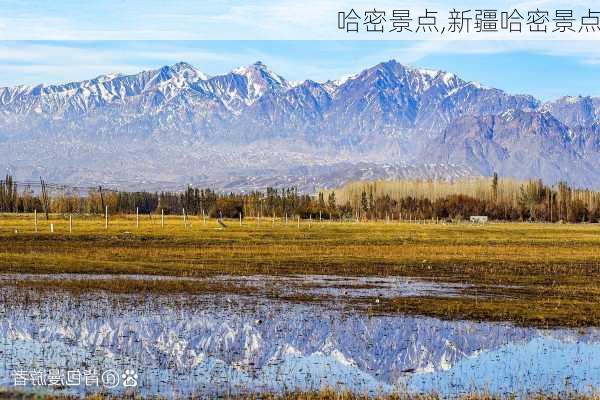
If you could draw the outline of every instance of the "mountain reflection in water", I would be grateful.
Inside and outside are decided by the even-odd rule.
[[[82,298],[56,293],[34,303],[3,302],[0,306],[0,386],[13,387],[13,371],[39,369],[135,369],[140,377],[138,391],[142,394],[158,394],[169,397],[193,393],[216,394],[256,391],[278,391],[294,389],[316,389],[326,386],[375,393],[397,391],[423,392],[436,391],[448,396],[483,388],[494,393],[556,392],[568,389],[588,392],[600,386],[600,330],[589,329],[585,331],[525,329],[505,324],[439,320],[431,318],[407,316],[369,316],[342,305],[304,304],[231,295],[183,296],[168,295],[143,298],[132,295],[90,294]],[[85,387],[69,389],[75,392],[85,391]]]

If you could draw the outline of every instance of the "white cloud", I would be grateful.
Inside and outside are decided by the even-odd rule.
[[[0,41],[0,86],[11,86],[17,84],[58,83],[87,79],[111,72],[134,73],[181,61],[189,62],[205,73],[212,75],[226,72],[238,66],[261,60],[267,62],[273,70],[290,79],[312,79],[320,81],[338,78],[346,74],[354,73],[383,61],[393,58],[405,64],[417,64],[426,57],[433,55],[449,56],[512,53],[538,54],[565,57],[585,65],[600,65],[600,48],[595,42],[509,41],[422,41],[374,44],[368,51],[354,52],[355,56],[337,59],[336,55],[352,49],[356,44],[352,42],[315,42],[315,46],[323,45],[325,49],[330,49],[334,55],[319,57],[290,56],[290,52],[271,48],[258,42],[241,42],[248,45],[218,46],[213,42],[204,48],[201,42],[129,42],[119,41],[95,43],[85,42],[46,42]]]
[[[550,11],[567,7],[565,3],[557,0],[531,0],[506,2],[499,0],[462,0],[458,3],[442,0],[416,1],[377,0],[369,3],[356,0],[262,0],[250,2],[239,0],[232,0],[225,2],[199,2],[195,0],[171,0],[166,9],[164,1],[152,0],[130,0],[126,2],[114,0],[79,2],[56,0],[51,3],[46,0],[32,0],[25,2],[0,0],[0,4],[4,3],[3,12],[0,18],[0,40],[221,40],[281,40],[374,39],[405,39],[452,40],[453,36],[433,34],[428,36],[400,35],[347,34],[337,29],[337,12],[354,8],[362,12],[374,8],[390,11],[400,7],[410,9],[416,14],[421,14],[425,8],[438,11],[439,20],[447,21],[448,11],[453,8],[468,9],[488,8],[502,10],[518,8],[524,12],[538,8]],[[567,5],[579,15],[591,6],[589,0],[572,0]],[[561,34],[557,35],[520,35],[518,39],[569,39],[574,35]],[[502,40],[514,38],[516,35],[486,34],[485,38]],[[600,39],[600,35],[586,34],[574,37],[588,39]],[[482,39],[481,35],[469,35],[469,39]]]

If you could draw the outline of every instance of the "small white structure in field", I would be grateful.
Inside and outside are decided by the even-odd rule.
[[[488,222],[488,217],[486,216],[470,216],[470,222],[473,223],[477,223],[484,224]]]

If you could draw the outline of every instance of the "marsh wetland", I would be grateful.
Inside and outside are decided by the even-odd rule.
[[[116,217],[106,230],[102,220],[92,216],[75,219],[71,233],[65,215],[40,222],[35,233],[29,214],[0,217],[0,386],[6,390],[79,396],[94,393],[168,398],[246,396],[291,392],[320,393],[326,389],[375,397],[403,394],[460,398],[476,392],[501,397],[596,395],[600,382],[600,229],[598,225],[495,223],[486,225],[415,223],[301,221],[299,225],[276,220],[225,221],[225,229],[212,220],[168,218],[164,227],[149,219],[136,226],[135,217]],[[26,385],[15,389],[14,371],[135,370],[138,386],[128,387]]]

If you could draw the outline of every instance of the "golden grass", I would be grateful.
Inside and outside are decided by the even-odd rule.
[[[38,215],[38,233],[34,232],[33,215],[5,215],[0,215],[0,272],[149,274],[183,276],[274,274],[399,275],[446,282],[471,284],[460,298],[400,298],[380,302],[378,306],[368,308],[372,312],[406,312],[440,317],[511,321],[525,325],[548,326],[600,326],[600,225],[496,223],[483,226],[466,224],[459,225],[392,223],[317,222],[301,221],[299,229],[295,220],[286,225],[282,220],[246,220],[240,228],[238,220],[226,221],[227,229],[221,229],[214,219],[204,224],[202,218],[190,217],[186,228],[181,217],[165,217],[165,227],[161,228],[160,216],[140,216],[140,227],[136,228],[135,216],[112,217],[107,231],[102,216],[73,216],[73,233],[69,233],[69,217],[54,215],[48,223]],[[178,284],[137,283],[105,284],[87,282],[69,284],[77,286],[92,284],[104,290],[123,291],[173,292],[178,291],[196,293],[202,290]],[[54,224],[55,233],[50,233],[49,223]]]

